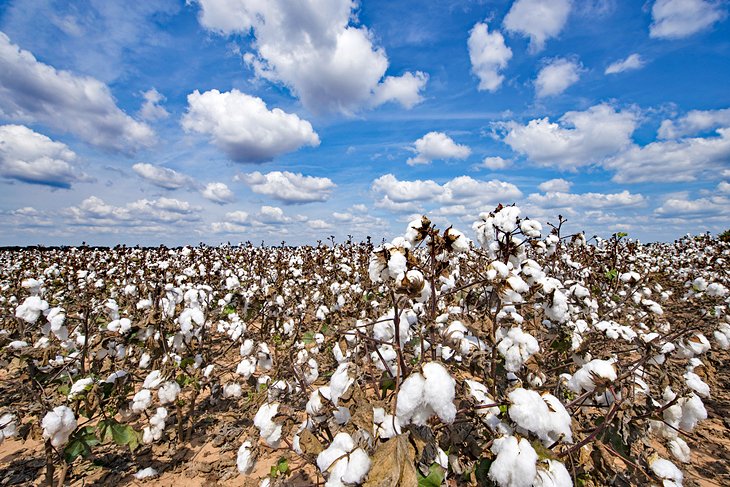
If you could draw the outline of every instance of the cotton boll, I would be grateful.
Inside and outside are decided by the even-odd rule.
[[[583,391],[592,392],[596,387],[593,378],[594,376],[611,382],[616,380],[617,376],[612,360],[606,360],[594,359],[582,366],[570,379],[567,385],[570,390],[577,393]]]
[[[86,378],[83,378],[73,383],[68,395],[68,400],[70,401],[75,399],[79,395],[89,389],[90,389],[94,382],[94,379],[90,377]]]
[[[51,444],[57,448],[64,446],[68,441],[69,437],[73,432],[78,424],[72,410],[66,406],[58,406],[44,416],[41,425],[43,429],[43,437],[50,440]]]
[[[671,462],[660,457],[649,463],[650,468],[660,479],[664,480],[664,486],[681,486],[683,481],[683,473]],[[672,483],[667,483],[668,480]]]
[[[17,425],[17,418],[14,414],[7,413],[0,416],[0,444],[2,444],[5,439],[16,435]]]
[[[371,463],[369,456],[362,448],[358,448],[350,453],[347,463],[347,468],[345,473],[341,478],[342,481],[348,484],[359,484],[364,480],[370,469]]]
[[[523,332],[520,327],[512,327],[505,334],[503,329],[498,330],[498,334],[497,339],[501,339],[496,347],[505,360],[505,369],[510,372],[518,372],[526,360],[531,356],[539,351],[539,344],[536,339],[527,333]]]
[[[568,443],[572,442],[571,420],[570,416],[558,399],[550,394],[541,395],[535,391],[518,388],[508,394],[511,405],[508,412],[511,419],[523,429],[533,432],[545,443],[549,445],[560,439]]]
[[[242,377],[247,380],[254,373],[256,368],[256,364],[254,360],[249,358],[245,358],[237,365],[236,373]]]
[[[252,445],[251,441],[245,440],[242,444],[237,453],[237,461],[236,463],[238,471],[242,474],[246,474],[250,472],[254,464],[254,457],[252,453]]]
[[[388,439],[393,437],[401,433],[401,428],[399,419],[395,416],[388,414],[386,414],[384,408],[376,407],[373,410],[373,421],[374,425],[373,430],[373,436],[377,438]]]
[[[133,397],[133,401],[131,406],[131,410],[136,413],[141,413],[147,409],[151,404],[152,400],[151,391],[147,389],[142,389]]]
[[[270,404],[264,403],[257,412],[254,418],[254,425],[259,429],[261,437],[270,448],[277,448],[281,438],[282,425],[275,423],[272,419],[276,414],[278,410],[279,404],[275,403]]]
[[[533,484],[533,487],[569,487],[573,485],[572,479],[570,474],[563,463],[555,460],[548,459],[545,463],[541,462],[537,470],[537,476]]]
[[[352,364],[347,362],[339,365],[335,372],[333,374],[330,380],[330,387],[331,399],[334,405],[337,405],[340,396],[345,393],[354,382],[354,378],[350,377],[349,372]]]
[[[488,476],[501,487],[531,487],[537,474],[536,464],[539,457],[528,441],[523,438],[518,441],[513,435],[495,439],[491,449],[497,456],[490,467]]]
[[[326,472],[334,462],[347,453],[353,450],[355,446],[354,442],[351,436],[344,432],[339,432],[334,438],[328,448],[319,453],[317,457],[317,465],[322,472]]]
[[[426,402],[428,403],[441,420],[448,424],[454,421],[456,413],[456,408],[453,403],[455,394],[455,381],[441,364],[434,362],[429,362],[422,367],[424,379],[424,394]]]
[[[686,372],[684,376],[687,386],[694,390],[699,396],[706,398],[710,397],[710,390],[709,385],[704,382],[696,373],[692,372]]]
[[[23,320],[28,323],[35,323],[42,313],[49,309],[49,304],[38,296],[31,296],[26,298],[22,304],[16,308],[15,316]]]
[[[143,389],[156,389],[162,384],[163,380],[160,370],[154,370],[149,373],[145,380],[143,384]]]
[[[157,477],[159,473],[155,469],[151,467],[146,468],[142,469],[132,475],[138,480],[142,480]]]
[[[536,220],[525,219],[520,222],[520,229],[523,234],[527,237],[532,238],[539,238],[542,230],[542,225]]]
[[[676,459],[684,463],[689,463],[691,460],[691,452],[689,447],[685,441],[680,437],[678,436],[669,441],[668,446],[671,452]]]
[[[236,383],[228,383],[223,386],[223,392],[222,394],[224,398],[238,398],[242,396],[242,389],[240,385]]]
[[[181,390],[179,384],[174,381],[169,381],[161,386],[158,392],[158,397],[161,404],[166,404],[174,402]]]

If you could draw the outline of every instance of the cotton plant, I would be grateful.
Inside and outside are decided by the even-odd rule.
[[[358,484],[365,480],[371,466],[370,456],[361,448],[357,447],[351,435],[345,432],[340,432],[334,438],[331,444],[317,456],[317,465],[327,478],[326,487],[343,487],[354,484]]]

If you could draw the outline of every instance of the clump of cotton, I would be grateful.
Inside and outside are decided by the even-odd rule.
[[[222,392],[223,398],[238,398],[242,396],[242,389],[240,385],[236,383],[228,383],[223,386],[223,390]]]
[[[389,439],[401,433],[401,428],[399,419],[395,416],[386,413],[384,408],[378,407],[373,407],[373,435],[377,438]]]
[[[547,446],[560,440],[572,444],[571,418],[561,402],[554,396],[548,393],[541,395],[535,391],[518,388],[509,393],[508,397],[511,403],[508,413],[511,419],[521,428],[536,434]]]
[[[322,473],[329,472],[326,487],[339,487],[352,484],[358,484],[363,481],[370,469],[371,463],[369,456],[362,448],[357,448],[353,439],[350,435],[344,432],[340,432],[335,437],[329,447],[320,453],[317,457],[317,465]]]
[[[15,316],[23,320],[28,323],[35,323],[42,313],[46,312],[49,308],[49,304],[39,296],[30,296],[24,300],[24,302],[16,308]]]
[[[498,329],[496,335],[498,342],[497,349],[505,360],[505,369],[510,372],[517,372],[528,358],[540,350],[539,344],[535,338],[529,334],[524,332],[520,327],[513,327],[507,331],[503,328]]]
[[[147,389],[142,389],[137,393],[133,396],[133,400],[131,406],[131,410],[136,413],[141,413],[151,406],[152,400],[151,391]]]
[[[0,444],[2,444],[5,439],[16,435],[17,425],[17,418],[14,414],[7,413],[0,416]]]
[[[164,381],[160,370],[152,370],[147,376],[144,381],[143,386],[144,389],[157,389]]]
[[[273,417],[277,414],[279,403],[264,403],[257,412],[254,418],[254,425],[259,429],[261,437],[269,447],[273,448],[277,448],[281,439],[282,425],[273,421]]]
[[[537,474],[536,464],[538,459],[538,455],[528,441],[523,438],[518,441],[515,436],[505,436],[494,440],[491,451],[497,455],[489,470],[488,476],[501,487],[531,487]]]
[[[413,423],[417,425],[424,425],[429,418],[435,414],[446,423],[452,423],[456,414],[456,408],[453,402],[455,394],[455,381],[441,364],[434,362],[429,362],[422,367],[422,374],[417,372],[410,375],[403,383],[397,397],[398,403],[396,409],[396,414],[402,425]]]
[[[151,443],[160,440],[165,428],[165,421],[168,415],[167,409],[163,407],[158,407],[155,414],[150,419],[150,425],[143,429],[143,443]]]
[[[166,404],[174,402],[181,390],[179,384],[175,381],[170,381],[165,383],[159,388],[158,393],[158,397],[161,404]]]
[[[242,443],[242,444],[238,450],[237,455],[237,459],[236,463],[238,471],[242,474],[246,474],[250,472],[254,464],[255,459],[252,450],[252,445],[251,441],[247,440]]]
[[[649,466],[653,473],[663,480],[664,487],[681,487],[683,482],[683,473],[671,461],[661,458],[657,458],[651,462]]]
[[[148,467],[143,469],[142,469],[132,475],[138,480],[142,480],[157,477],[159,472],[152,467]]]
[[[69,401],[74,400],[78,396],[90,389],[94,382],[94,378],[90,377],[80,379],[73,383],[71,388],[67,397]]]
[[[549,459],[544,462],[546,463],[541,462],[538,466],[537,475],[532,486],[535,487],[568,487],[573,485],[572,478],[564,464],[556,460]]]
[[[570,390],[577,393],[582,391],[591,392],[595,390],[596,386],[595,380],[600,379],[610,382],[615,381],[617,378],[613,360],[606,360],[594,359],[582,366],[569,380],[567,385]]]
[[[41,425],[43,429],[43,438],[50,440],[51,445],[57,448],[63,446],[68,443],[69,437],[73,432],[78,424],[72,410],[66,406],[58,406],[44,416]]]

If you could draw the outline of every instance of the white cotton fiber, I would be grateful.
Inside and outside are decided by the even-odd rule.
[[[616,380],[617,376],[612,360],[606,360],[594,359],[582,366],[570,379],[567,384],[569,389],[577,393],[584,391],[590,392],[596,388],[593,378],[595,376],[611,381]]]
[[[246,440],[242,444],[237,453],[237,461],[236,463],[238,471],[242,474],[246,474],[250,471],[254,464],[254,458],[251,451],[252,445],[251,441]]]
[[[147,409],[151,404],[152,400],[151,391],[147,389],[142,389],[133,397],[133,401],[131,407],[132,411],[136,413],[141,413]]]
[[[683,473],[670,461],[660,458],[658,458],[650,463],[650,468],[657,476],[665,481],[664,486],[681,486],[683,481]],[[672,483],[668,485],[667,481],[671,481]]]
[[[455,381],[441,364],[434,362],[429,362],[423,366],[423,376],[425,377],[424,390],[425,400],[439,417],[443,421],[448,424],[454,421],[456,413],[456,408],[453,402],[455,395]]]
[[[558,399],[550,394],[541,395],[535,391],[517,388],[508,395],[511,405],[508,412],[511,419],[522,428],[534,433],[546,444],[550,444],[562,438],[567,443],[572,442],[571,420],[570,416]]]
[[[167,404],[172,402],[176,399],[180,392],[180,387],[176,381],[169,381],[162,385],[158,391],[158,397],[161,404]]]
[[[283,425],[275,423],[272,419],[276,414],[278,410],[279,404],[275,403],[270,404],[264,403],[257,412],[254,418],[254,424],[259,430],[262,438],[270,448],[277,448],[281,438],[282,426]]]
[[[78,424],[72,410],[66,406],[58,406],[44,416],[41,425],[43,429],[43,437],[50,440],[51,444],[57,448],[65,445],[68,441],[69,437],[73,432]]]
[[[528,441],[524,438],[519,440],[513,436],[506,436],[495,440],[490,450],[497,455],[490,468],[488,476],[501,487],[531,487],[537,474],[536,463],[538,459],[537,454]]]

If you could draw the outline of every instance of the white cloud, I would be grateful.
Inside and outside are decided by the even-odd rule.
[[[471,150],[468,146],[456,144],[450,137],[441,132],[430,132],[414,142],[414,152],[416,152],[416,156],[407,160],[407,165],[428,164],[433,160],[446,159],[465,159],[471,154]]]
[[[332,191],[336,186],[329,178],[323,177],[304,176],[300,173],[273,171],[266,174],[257,171],[236,176],[236,180],[242,181],[249,185],[252,191],[258,194],[263,194],[282,201],[287,204],[305,203],[319,201],[326,201],[330,196]]]
[[[237,210],[237,211],[226,213],[226,218],[231,222],[238,224],[245,224],[249,222],[249,213],[241,210]]]
[[[675,140],[653,142],[642,147],[634,145],[627,150],[607,160],[602,164],[605,168],[616,171],[613,180],[622,183],[627,182],[631,183],[656,181],[667,182],[684,182],[696,180],[703,173],[716,174],[725,166],[730,158],[730,128],[717,129],[717,136],[704,138],[690,138]]]
[[[582,69],[581,65],[575,61],[563,58],[558,58],[551,61],[540,70],[535,81],[536,95],[539,98],[558,95],[562,93],[569,87],[574,84],[579,80]]]
[[[311,229],[316,230],[330,230],[334,228],[333,225],[321,219],[313,219],[315,220],[310,220],[306,223]]]
[[[384,49],[375,45],[370,31],[364,26],[351,25],[356,19],[353,11],[357,4],[350,0],[297,1],[296,6],[286,0],[197,0],[201,7],[199,19],[202,26],[222,34],[247,34],[251,31],[255,38],[252,44],[255,52],[247,52],[243,58],[259,77],[286,86],[311,112],[337,112],[352,114],[361,108],[395,100],[408,107],[420,101],[420,92],[425,84],[425,75],[421,73],[406,73],[400,83],[394,77],[381,83],[389,64]]]
[[[550,179],[552,180],[545,181],[538,186],[538,189],[543,192],[558,192],[567,193],[570,189],[573,183],[564,179]]]
[[[702,0],[657,0],[652,7],[652,17],[653,21],[650,27],[650,37],[654,38],[677,39],[686,37],[706,29],[716,22],[725,18],[726,14],[721,2]]]
[[[43,123],[57,130],[70,133],[89,144],[121,152],[132,152],[152,145],[155,141],[154,131],[146,124],[136,121],[118,108],[108,86],[92,77],[78,76],[66,71],[59,71],[51,66],[37,61],[33,54],[14,45],[4,33],[0,32],[0,116],[17,121]]]
[[[645,62],[638,53],[633,53],[625,59],[617,61],[609,65],[605,70],[605,74],[616,74],[627,71],[640,69],[644,66]]]
[[[513,150],[528,157],[532,161],[545,166],[553,166],[561,169],[573,170],[579,167],[597,163],[631,145],[631,136],[637,126],[637,115],[631,111],[617,111],[608,104],[600,104],[581,112],[576,111],[566,112],[557,123],[550,122],[548,118],[531,120],[526,126],[513,122],[502,124],[507,131],[503,139]]]
[[[373,106],[379,106],[388,102],[396,101],[406,108],[409,109],[424,100],[421,92],[425,87],[429,78],[428,74],[418,71],[415,74],[408,72],[399,77],[387,76],[375,89],[370,104]]]
[[[418,213],[423,211],[422,203],[433,203],[439,211],[449,212],[450,207],[478,208],[488,204],[507,201],[513,202],[522,196],[520,190],[513,184],[497,180],[484,181],[465,176],[456,177],[441,185],[431,180],[419,180],[407,181],[399,180],[391,174],[386,174],[373,181],[371,188],[379,197],[374,206],[400,213]],[[463,212],[458,208],[454,208],[459,213]]]
[[[658,137],[662,139],[672,139],[692,135],[722,127],[730,127],[730,108],[715,110],[692,110],[676,121],[670,120],[664,120],[661,125],[658,131]]]
[[[488,156],[483,159],[481,163],[475,166],[476,169],[481,169],[498,170],[507,168],[511,165],[512,161],[498,156]]]
[[[257,223],[262,224],[279,224],[291,222],[291,218],[286,216],[281,208],[272,206],[265,205],[260,207],[260,209],[256,216]]]
[[[505,45],[504,38],[499,31],[489,33],[487,23],[477,23],[472,29],[467,43],[473,72],[480,80],[478,87],[480,91],[486,90],[492,92],[496,91],[502,84],[504,77],[500,72],[505,69],[512,56],[512,50]]]
[[[692,200],[690,199],[673,197],[668,199],[659,207],[653,212],[658,216],[664,218],[700,218],[707,219],[721,217],[725,220],[730,214],[730,198],[719,195]]]
[[[394,202],[399,203],[430,199],[442,193],[443,189],[439,184],[432,180],[399,181],[393,174],[386,174],[374,180],[371,187],[376,192],[383,194]]]
[[[209,91],[201,93],[197,90],[188,95],[188,110],[182,119],[182,126],[186,131],[210,135],[212,143],[225,152],[231,160],[238,162],[262,162],[270,160],[277,155],[293,151],[305,145],[316,147],[321,142],[308,121],[300,119],[297,115],[287,113],[277,107],[270,111],[261,98],[250,96],[235,89],[229,92]]]
[[[207,184],[201,192],[201,195],[208,200],[221,205],[229,203],[235,200],[234,194],[225,183],[219,182],[212,182]]]
[[[597,193],[572,194],[564,192],[548,192],[544,194],[533,193],[528,196],[528,200],[532,203],[542,208],[592,208],[590,209],[635,206],[645,202],[644,196],[637,194],[633,194],[626,190],[619,193],[607,194]]]
[[[166,118],[170,115],[165,108],[159,104],[167,99],[154,88],[152,88],[142,93],[144,101],[140,109],[140,117],[146,120],[157,120]]]
[[[730,194],[730,182],[725,181],[721,181],[718,185],[717,187],[717,191],[722,193],[729,194]]]
[[[67,208],[61,213],[69,217],[72,224],[79,225],[101,227],[111,227],[120,225],[127,227],[148,227],[152,224],[157,223],[173,224],[174,223],[198,221],[200,208],[192,206],[188,202],[170,198],[160,198],[156,200],[141,199],[123,206],[115,206],[105,203],[100,197],[92,196],[87,198],[78,206]]]
[[[45,185],[55,187],[70,188],[72,183],[91,179],[83,173],[78,171],[73,165],[76,159],[76,154],[64,144],[53,140],[22,125],[1,125],[0,130],[0,177],[11,179],[33,184]]]
[[[547,39],[555,37],[560,33],[564,26],[570,13],[572,0],[516,0],[504,20],[503,25],[508,31],[518,33],[530,37],[530,52],[536,53],[542,50]]]
[[[144,179],[159,187],[172,190],[191,186],[195,183],[192,178],[188,176],[171,169],[154,165],[147,163],[137,163],[132,166],[134,172]]]

